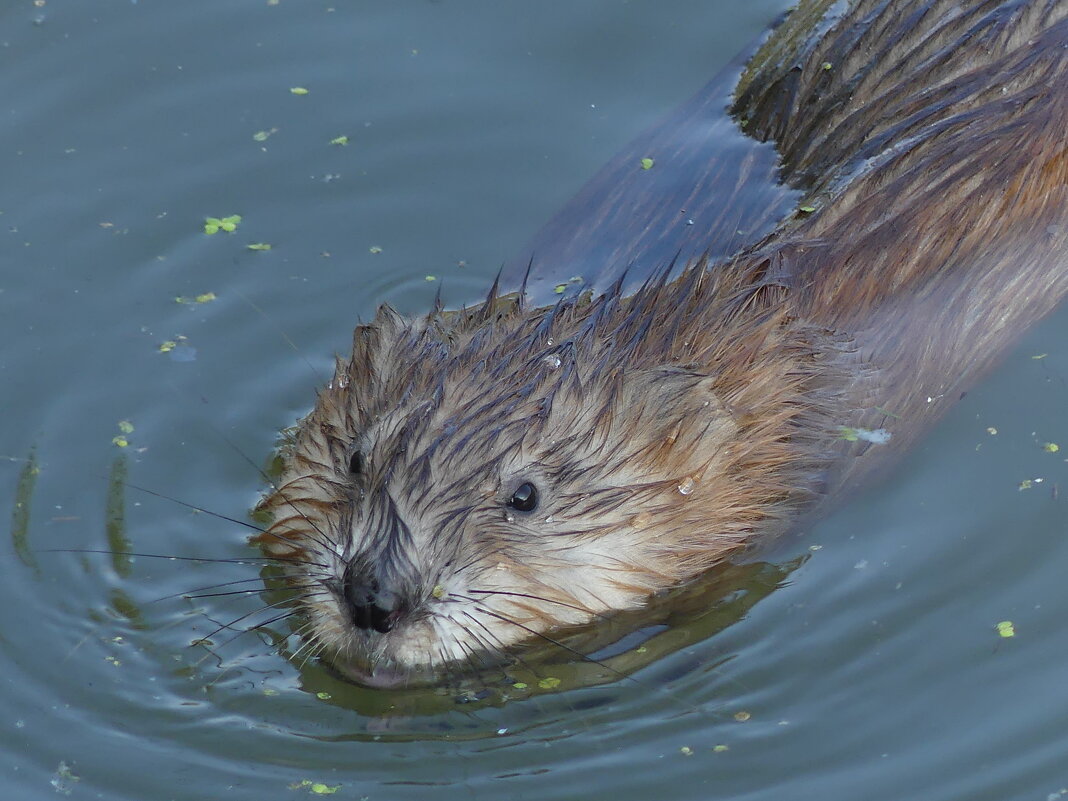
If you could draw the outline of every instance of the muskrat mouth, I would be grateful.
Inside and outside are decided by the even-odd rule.
[[[350,662],[335,661],[330,664],[344,679],[372,689],[394,689],[416,685],[430,684],[435,681],[436,676],[423,670],[408,668],[401,668],[385,666],[368,666]]]
[[[458,672],[455,664],[451,662],[445,663],[409,662],[400,657],[389,655],[377,655],[382,646],[381,635],[374,635],[375,643],[363,643],[356,652],[330,654],[324,654],[322,660],[326,667],[341,679],[367,688],[391,690],[438,686],[454,683],[461,675],[464,681],[480,674],[487,683],[492,683],[491,675],[499,679],[505,676],[505,671],[509,658],[503,653],[479,652],[472,657],[476,667],[469,667]]]

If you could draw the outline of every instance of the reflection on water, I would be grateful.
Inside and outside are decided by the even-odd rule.
[[[128,554],[132,549],[130,540],[126,530],[125,495],[127,491],[128,461],[125,456],[120,455],[113,460],[108,480],[107,498],[105,504],[105,530],[109,549],[111,553],[111,567],[120,578],[128,578],[132,572],[132,565]]]
[[[724,566],[708,579],[654,598],[646,608],[616,615],[572,631],[554,632],[550,641],[535,643],[516,654],[514,663],[480,673],[465,673],[445,680],[437,686],[382,690],[356,686],[334,675],[330,668],[308,659],[298,638],[288,650],[288,634],[270,628],[268,635],[299,668],[302,688],[335,705],[356,710],[364,715],[402,718],[442,714],[463,705],[472,710],[538,696],[630,680],[648,692],[660,692],[633,676],[656,661],[706,639],[745,617],[751,607],[779,586],[806,560],[800,557],[781,565],[762,562]],[[280,575],[272,568],[265,569],[265,581],[275,589],[265,595],[267,612],[277,610],[291,591],[280,587]],[[392,734],[404,740],[434,735],[416,730]]]
[[[38,475],[40,471],[36,456],[36,448],[32,448],[19,471],[12,510],[11,531],[13,548],[21,563],[38,573],[39,569],[33,549],[29,541],[32,503]]]

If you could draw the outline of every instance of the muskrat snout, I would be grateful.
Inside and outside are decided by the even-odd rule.
[[[406,617],[415,606],[411,599],[413,593],[398,582],[392,582],[376,575],[373,565],[362,559],[352,559],[345,568],[340,587],[340,596],[355,626],[362,631],[374,630],[383,634],[390,632]]]

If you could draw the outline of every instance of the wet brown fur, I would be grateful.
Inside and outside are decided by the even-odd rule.
[[[842,441],[841,426],[889,427],[895,448],[906,444],[1032,320],[1048,312],[1068,288],[1068,48],[1068,4],[1061,2],[900,2],[861,0],[822,34],[790,29],[805,19],[805,3],[758,54],[738,87],[734,110],[750,135],[778,143],[784,182],[806,191],[816,212],[793,215],[769,237],[724,262],[693,264],[676,279],[668,268],[626,297],[622,279],[608,291],[534,309],[495,288],[481,307],[406,320],[386,308],[354,334],[353,350],[297,431],[278,487],[264,502],[275,520],[262,545],[285,564],[302,600],[310,646],[355,679],[375,683],[432,678],[461,664],[488,665],[552,630],[642,603],[650,593],[699,575],[757,537],[780,531],[829,487],[860,475],[876,457]],[[353,626],[351,597],[362,592],[396,613],[386,634]],[[538,486],[542,500],[533,513],[511,512],[507,499],[526,480]]]
[[[774,139],[782,154],[784,178],[807,191],[818,212],[785,225],[752,257],[765,257],[791,289],[799,312],[815,322],[850,333],[863,360],[877,368],[850,393],[856,406],[873,404],[907,418],[896,439],[900,449],[947,405],[939,399],[955,399],[1022,329],[1052,309],[1068,289],[1068,33],[1068,4],[1060,0],[907,3],[865,0],[854,5],[846,19],[813,44],[800,69],[792,62],[771,65],[772,80],[743,82],[734,112],[748,118],[753,136]],[[886,422],[877,410],[858,419],[861,426]],[[802,111],[815,105],[823,110],[815,116]]]

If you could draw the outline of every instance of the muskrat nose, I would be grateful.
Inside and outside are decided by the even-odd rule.
[[[381,633],[387,633],[392,630],[408,611],[409,606],[401,594],[383,586],[381,581],[369,571],[355,569],[351,563],[346,569],[343,581],[343,597],[351,612],[352,619],[357,628],[366,631],[373,629]]]

